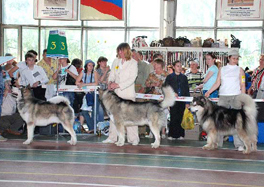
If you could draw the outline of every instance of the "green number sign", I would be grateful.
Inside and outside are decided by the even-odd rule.
[[[58,58],[68,58],[68,52],[67,43],[65,35],[65,31],[53,30],[49,33],[48,45],[47,50],[47,57]]]

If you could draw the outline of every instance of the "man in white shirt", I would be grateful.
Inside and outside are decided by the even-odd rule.
[[[18,79],[18,77],[23,70],[27,67],[27,65],[25,61],[22,61],[20,62],[9,71],[8,73],[11,78],[15,78]],[[36,61],[36,60],[38,53],[34,50],[30,50],[26,53],[32,53],[34,57],[34,61]],[[17,77],[14,76],[14,74],[17,70],[18,72]]]
[[[35,97],[42,100],[46,100],[45,95],[45,89],[41,87],[49,81],[47,76],[45,72],[42,67],[35,65],[35,59],[33,54],[31,53],[27,53],[25,56],[25,61],[27,65],[27,66],[21,73],[21,78],[20,85],[26,86],[30,85],[30,86],[32,89]]]

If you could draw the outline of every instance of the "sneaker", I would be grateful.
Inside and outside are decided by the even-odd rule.
[[[170,137],[166,138],[169,140],[176,140],[176,138]]]
[[[178,138],[176,139],[178,140],[184,140],[184,137],[180,137]]]
[[[101,142],[103,143],[115,143],[113,140],[107,139],[103,141]]]
[[[164,134],[162,134],[161,138],[164,139],[166,138],[166,135]]]
[[[138,142],[133,142],[132,145],[134,146],[136,146],[140,143]]]
[[[239,146],[237,150],[241,152],[244,151],[244,146]]]
[[[153,135],[150,131],[149,135],[145,135],[146,138],[153,138]]]
[[[4,138],[4,137],[0,135],[0,141],[7,141],[7,138]]]

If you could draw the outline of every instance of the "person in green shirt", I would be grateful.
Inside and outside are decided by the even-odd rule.
[[[149,66],[147,62],[143,60],[143,55],[141,51],[139,51],[137,52],[138,58],[138,75],[135,81],[135,87],[136,93],[144,93],[145,83],[149,75],[150,71]]]

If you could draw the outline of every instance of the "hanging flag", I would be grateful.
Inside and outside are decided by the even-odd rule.
[[[123,20],[123,0],[81,0],[81,10],[80,19],[83,20]]]

